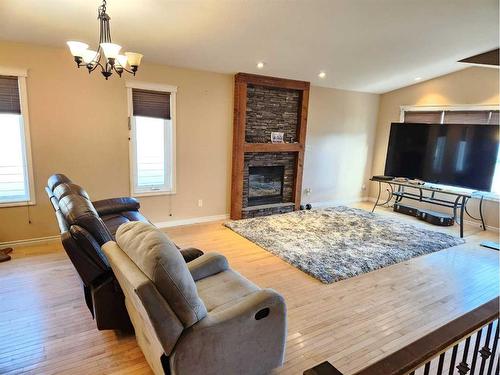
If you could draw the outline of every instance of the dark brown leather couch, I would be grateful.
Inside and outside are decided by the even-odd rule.
[[[124,297],[120,287],[101,248],[103,244],[114,239],[115,233],[121,224],[131,221],[149,222],[139,211],[140,205],[136,199],[128,197],[114,198],[92,202],[86,191],[80,186],[75,184],[66,176],[62,174],[54,174],[48,180],[46,191],[53,207],[60,229],[62,242],[66,252],[76,269],[83,283],[84,294],[86,303],[96,322],[98,329],[103,330],[107,329],[130,330],[131,325],[127,311],[124,304]],[[201,250],[190,248],[180,251],[187,263],[203,254]]]

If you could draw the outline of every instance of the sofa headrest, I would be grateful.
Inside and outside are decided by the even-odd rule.
[[[60,200],[66,196],[72,194],[80,195],[88,200],[90,200],[90,198],[85,190],[80,186],[76,184],[70,183],[61,183],[54,188],[53,193],[55,197],[59,200]]]
[[[101,247],[106,242],[112,240],[112,236],[101,219],[90,201],[82,196],[75,194],[71,194],[63,197],[59,202],[59,208],[65,219],[70,227],[73,225],[79,225],[88,231],[95,239]]]
[[[207,312],[205,305],[198,295],[196,285],[186,264],[181,254],[174,244],[165,234],[149,223],[139,222],[128,222],[120,226],[116,234],[116,240],[119,246],[148,278],[153,282],[160,293],[186,328],[191,326],[206,316]]]
[[[48,179],[47,185],[52,192],[59,184],[64,183],[70,183],[72,182],[68,177],[63,174],[55,174],[51,176]]]

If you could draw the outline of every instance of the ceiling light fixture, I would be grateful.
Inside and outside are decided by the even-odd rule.
[[[119,54],[122,47],[120,45],[112,43],[109,24],[110,18],[106,11],[106,0],[103,0],[102,5],[98,8],[99,30],[99,45],[97,51],[89,50],[87,44],[76,41],[68,41],[67,43],[73,56],[78,68],[85,66],[88,70],[89,74],[94,71],[97,67],[101,67],[101,72],[107,81],[114,71],[121,77],[122,73],[125,71],[135,76],[142,59],[143,55],[139,53],[127,52],[123,55]],[[101,58],[104,54],[103,62],[101,64]]]
[[[264,62],[258,62],[257,64],[257,68],[259,69],[263,69],[265,64]]]
[[[423,78],[421,77],[417,77],[413,80],[418,81],[419,81]]]
[[[321,71],[318,75],[318,77],[322,79],[326,77],[326,73],[323,71]]]

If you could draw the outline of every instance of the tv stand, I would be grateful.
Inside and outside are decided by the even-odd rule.
[[[483,214],[483,196],[474,194],[479,200],[479,218],[472,216],[467,209],[467,203],[469,199],[473,197],[473,194],[466,192],[455,190],[443,189],[429,185],[417,185],[406,182],[392,180],[388,180],[372,177],[370,180],[378,183],[378,193],[377,198],[372,210],[373,213],[377,206],[387,206],[394,198],[394,203],[400,203],[403,199],[407,199],[443,207],[451,208],[453,211],[453,219],[459,224],[460,232],[460,237],[463,238],[463,223],[464,213],[473,219],[481,222],[482,229],[486,231],[486,226]],[[386,191],[388,195],[387,199],[381,203],[382,184],[387,184]],[[436,198],[436,193],[444,195],[444,197]],[[415,189],[417,192],[408,191],[408,189]]]

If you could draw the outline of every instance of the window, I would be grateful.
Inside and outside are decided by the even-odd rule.
[[[499,126],[500,121],[499,114],[499,106],[445,107],[441,108],[435,107],[416,107],[410,106],[408,107],[401,107],[401,116],[400,121],[408,123],[413,123],[466,124],[482,124],[495,126]],[[500,196],[500,147],[499,149],[493,179],[490,191]],[[461,145],[456,163],[460,163],[464,155],[465,145]]]
[[[127,83],[129,96],[131,173],[131,185],[132,195],[143,196],[175,193],[175,99],[176,87],[134,83]]]
[[[34,204],[34,198],[30,148],[27,110],[25,74],[23,75],[0,75],[0,207],[17,205]]]

